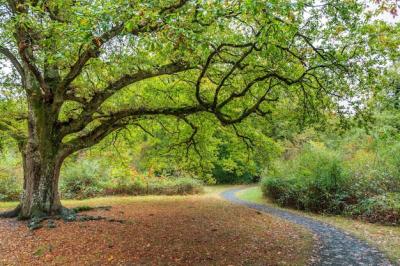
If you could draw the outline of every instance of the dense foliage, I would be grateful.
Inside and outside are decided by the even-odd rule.
[[[20,217],[29,218],[34,214],[58,213],[63,210],[58,191],[59,173],[65,159],[80,151],[93,147],[111,135],[128,128],[136,128],[156,137],[163,144],[186,147],[187,164],[182,167],[213,179],[212,172],[224,183],[227,176],[233,174],[239,179],[248,179],[261,168],[257,157],[235,156],[240,150],[230,146],[233,134],[246,143],[247,148],[253,141],[244,135],[250,131],[240,123],[247,121],[254,130],[251,135],[261,141],[269,138],[268,130],[260,129],[263,122],[256,122],[257,117],[273,117],[289,103],[294,111],[304,113],[303,123],[314,120],[327,109],[335,109],[340,98],[365,93],[368,88],[369,79],[379,73],[370,67],[382,63],[384,51],[371,49],[378,39],[370,34],[372,15],[365,4],[354,1],[339,1],[323,3],[315,0],[289,1],[269,1],[265,0],[243,1],[150,0],[140,1],[113,0],[79,1],[0,0],[0,62],[9,67],[0,71],[0,130],[15,140],[22,155],[24,175],[24,187],[18,212]],[[181,162],[171,163],[165,159],[153,158],[157,162],[182,166]],[[153,153],[160,154],[159,145],[151,145]],[[173,156],[182,150],[171,152],[171,146],[166,154]],[[196,165],[204,167],[206,171],[194,170]],[[258,150],[265,151],[266,146],[258,145]],[[210,156],[211,160],[203,161],[202,156]],[[216,141],[209,147],[208,141]],[[180,160],[181,153],[174,160]]]
[[[381,222],[391,224],[400,224],[400,218],[400,152],[399,125],[393,124],[390,126],[375,128],[368,135],[364,130],[354,129],[340,137],[328,136],[318,136],[314,133],[303,133],[286,145],[286,150],[281,159],[277,160],[271,168],[267,169],[261,184],[265,195],[282,205],[310,211],[337,214],[344,214],[363,218],[372,222]],[[381,119],[388,119],[388,117],[381,117]]]
[[[19,198],[22,187],[22,171],[21,171],[19,154],[12,150],[6,150],[2,149],[2,153],[0,155],[0,201],[14,200],[18,200]]]
[[[399,27],[375,19],[383,9],[395,15],[397,9],[387,1],[376,1],[375,9],[361,1],[321,1],[317,0],[279,1],[272,0],[236,1],[156,0],[134,1],[119,0],[71,1],[0,0],[0,63],[5,66],[0,71],[0,142],[3,160],[0,165],[0,200],[15,200],[21,192],[21,205],[16,209],[21,218],[58,213],[63,209],[59,198],[82,198],[108,194],[181,194],[198,192],[202,183],[247,183],[257,181],[263,169],[267,168],[267,176],[263,181],[265,190],[282,204],[308,210],[364,216],[371,220],[384,216],[386,220],[396,223],[398,183],[398,130],[390,124],[396,120],[398,90],[384,92],[384,88],[396,81],[389,72],[399,70],[394,67],[399,57]],[[314,138],[296,142],[307,127],[317,131]],[[360,129],[365,122],[373,126],[373,130],[365,133]],[[377,209],[389,215],[375,215]],[[385,132],[377,130],[380,122]],[[283,160],[277,159],[283,149]]]
[[[83,199],[97,196],[118,195],[180,195],[202,193],[204,184],[200,181],[191,177],[182,176],[159,176],[140,174],[135,171],[111,165],[104,160],[93,159],[87,156],[81,156],[80,160],[73,161],[69,161],[62,170],[61,177],[60,190],[62,198],[67,199]],[[0,182],[0,201],[18,200],[22,191],[22,178],[21,173],[10,173],[1,171]],[[5,165],[5,169],[9,169],[10,165]],[[18,168],[14,171],[22,172]]]

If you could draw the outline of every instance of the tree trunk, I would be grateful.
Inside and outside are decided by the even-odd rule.
[[[58,190],[58,184],[61,166],[65,156],[60,152],[61,140],[59,134],[57,125],[58,111],[51,102],[47,102],[40,99],[33,99],[29,102],[28,133],[28,140],[21,149],[23,162],[24,178],[23,195],[22,193],[19,215],[20,218],[25,219],[36,217],[49,216],[57,214],[62,210],[62,207]]]
[[[27,125],[28,132],[26,140],[20,142],[19,147],[22,157],[24,176],[23,192],[21,198],[20,204],[15,210],[4,213],[0,213],[0,217],[13,217],[17,216],[22,219],[36,218],[58,214],[63,210],[58,191],[58,185],[61,165],[68,154],[62,150],[62,137],[59,129],[58,118],[62,104],[62,96],[52,93],[57,91],[41,87],[35,80],[28,65],[24,62],[23,67],[26,74],[24,78],[24,86],[27,93],[28,114]],[[49,68],[44,74],[45,82],[52,87],[56,88],[59,80],[58,70]],[[32,54],[32,50],[27,50],[28,53]],[[26,36],[20,36],[22,40]]]
[[[23,156],[24,180],[24,190],[22,196],[19,217],[25,219],[36,217],[46,216],[58,214],[61,210],[62,207],[58,191],[58,184],[60,171],[62,160],[57,155],[49,154],[45,155],[30,145],[29,144]]]

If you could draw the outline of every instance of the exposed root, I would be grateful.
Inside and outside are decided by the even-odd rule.
[[[45,215],[44,213],[38,212],[34,215],[30,219],[28,223],[28,229],[33,230],[40,229],[46,225],[48,229],[49,228],[56,228],[55,220],[63,220],[64,222],[85,221],[90,221],[103,220],[111,222],[125,223],[125,221],[117,219],[100,216],[95,216],[79,214],[81,212],[89,211],[94,210],[110,210],[112,206],[100,206],[96,207],[82,206],[70,209],[62,207],[58,214],[54,215]],[[21,205],[18,205],[15,209],[8,211],[0,212],[0,218],[18,218],[21,211]],[[44,224],[45,220],[48,223]]]
[[[110,210],[112,206],[103,206],[95,207],[81,206],[83,207],[78,207],[70,209],[63,207],[58,215],[46,216],[36,217],[32,217],[28,224],[28,228],[31,230],[35,230],[44,227],[44,221],[47,221],[47,228],[56,228],[55,220],[62,220],[65,222],[72,222],[79,221],[77,222],[89,221],[93,221],[104,220],[110,222],[124,223],[127,221],[123,220],[117,219],[100,216],[95,216],[78,214],[79,212],[102,209],[103,210]]]
[[[19,214],[21,210],[21,205],[18,205],[16,208],[10,211],[0,212],[0,218],[14,218],[18,217]]]
[[[110,206],[100,206],[96,207],[84,206],[80,206],[78,207],[72,208],[73,211],[77,213],[82,212],[94,210],[107,210],[107,211],[111,210],[112,207]]]

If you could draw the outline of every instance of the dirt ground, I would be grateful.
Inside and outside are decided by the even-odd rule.
[[[57,227],[53,229],[45,227],[35,231],[29,231],[25,222],[8,219],[0,220],[0,265],[199,265],[304,265],[310,257],[313,246],[312,236],[308,231],[273,217],[242,207],[231,204],[215,197],[196,196],[159,198],[115,203],[111,197],[108,204],[113,206],[111,210],[99,210],[87,212],[92,215],[99,215],[126,220],[123,224],[106,221],[71,222],[56,221]]]

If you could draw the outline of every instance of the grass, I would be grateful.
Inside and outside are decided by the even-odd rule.
[[[18,202],[0,202],[0,210],[15,208],[18,204]]]
[[[80,200],[62,200],[62,204],[67,207],[86,206],[90,206],[107,205],[111,203],[116,204],[120,204],[122,205],[140,201],[152,201],[184,198],[184,195],[175,195],[171,196],[159,195],[142,195],[140,196],[109,196],[92,198]],[[227,189],[233,187],[229,185],[217,185],[215,186],[204,186],[204,193],[198,195],[197,196],[215,197],[219,197],[218,194]],[[10,209],[16,207],[18,204],[18,202],[0,202],[0,210]],[[192,195],[195,197],[196,195]]]
[[[147,265],[265,265],[266,261],[270,265],[305,265],[310,257],[313,246],[312,234],[303,228],[275,217],[257,212],[219,199],[217,194],[228,188],[227,186],[207,187],[203,195],[175,196],[119,196],[96,198],[85,200],[67,200],[62,203],[68,207],[81,206],[112,205],[110,210],[92,210],[87,214],[104,216],[127,221],[123,224],[97,221],[64,223],[56,220],[57,227],[53,229],[43,228],[30,233],[25,223],[14,220],[0,220],[0,265],[62,265],[69,264],[92,265],[123,265],[128,264]],[[11,206],[1,203],[2,208]]]
[[[133,203],[133,202],[144,201],[144,202],[149,201],[164,200],[170,197],[170,199],[183,197],[185,196],[171,196],[149,195],[144,196],[110,196],[93,198],[80,200],[62,200],[62,204],[67,207],[86,206],[95,206],[112,204],[119,205],[123,205]],[[8,209],[16,207],[18,204],[18,202],[0,202],[0,210]]]
[[[351,233],[357,237],[363,239],[383,252],[391,259],[400,264],[400,227],[396,226],[388,226],[377,224],[373,224],[340,216],[331,216],[308,213],[290,209],[289,211],[316,219],[332,225],[343,230]],[[258,187],[252,187],[238,193],[238,197],[245,200],[261,204],[265,204],[280,208],[270,200],[267,198],[263,197],[261,189]]]

